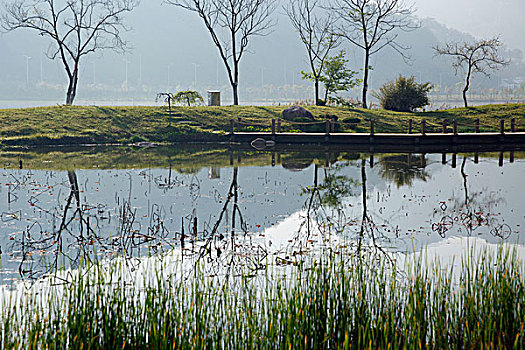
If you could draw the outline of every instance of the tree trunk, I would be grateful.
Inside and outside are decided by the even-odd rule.
[[[318,106],[320,105],[319,96],[319,79],[317,78],[315,78],[315,105]]]
[[[66,105],[72,105],[76,96],[76,90],[71,81],[70,80],[66,97]]]
[[[237,106],[239,105],[238,88],[238,83],[232,83],[233,99],[233,105]]]
[[[66,105],[72,105],[75,99],[78,81],[78,70],[75,69],[73,73],[69,78],[69,83],[66,98]]]
[[[467,108],[468,108],[467,95],[468,89],[467,85],[463,90],[463,95],[464,107]]]
[[[365,50],[365,59],[364,76],[363,81],[362,102],[362,107],[366,109],[368,108],[367,101],[368,82],[369,70],[369,61],[370,57],[369,50]]]
[[[468,89],[469,91],[471,72],[471,66],[469,66],[469,69],[467,74],[465,88],[464,86],[463,93],[463,99],[465,108],[468,108],[467,95]]]

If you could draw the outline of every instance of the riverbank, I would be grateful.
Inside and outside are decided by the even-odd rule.
[[[140,142],[166,143],[175,142],[218,142],[227,141],[230,128],[230,120],[241,118],[245,126],[239,131],[270,131],[271,119],[278,119],[286,106],[255,107],[251,106],[206,107],[174,107],[170,116],[166,107],[133,107],[56,106],[22,109],[0,109],[0,146],[76,145],[81,144],[130,144]],[[370,130],[369,120],[375,120],[375,132],[392,133],[406,133],[408,129],[408,120],[412,118],[415,129],[426,119],[427,132],[438,132],[442,127],[443,120],[453,121],[457,119],[459,132],[474,131],[474,120],[480,118],[480,132],[494,132],[499,130],[500,119],[505,119],[509,127],[511,118],[516,118],[518,131],[525,129],[525,104],[505,104],[417,113],[399,113],[381,110],[368,110],[356,108],[326,107],[306,107],[320,121],[328,117],[337,117],[336,132],[366,132]],[[313,126],[301,126],[286,124],[283,131],[315,131]]]

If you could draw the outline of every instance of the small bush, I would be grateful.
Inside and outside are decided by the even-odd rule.
[[[359,106],[361,101],[352,99],[353,98],[346,99],[342,97],[337,96],[329,99],[332,105],[344,107],[349,108],[354,108]]]
[[[361,119],[356,117],[347,117],[343,119],[342,122],[348,124],[357,124],[361,123]]]
[[[173,101],[174,101],[179,104],[184,105],[190,106],[195,105],[201,105],[205,102],[204,101],[203,97],[196,91],[189,90],[187,91],[181,91],[176,94],[172,97]]]
[[[428,82],[422,84],[416,83],[414,77],[407,78],[400,75],[396,81],[389,82],[380,87],[379,91],[374,95],[378,99],[383,109],[401,112],[413,112],[414,109],[423,107],[429,104],[427,93],[432,89],[432,85]]]

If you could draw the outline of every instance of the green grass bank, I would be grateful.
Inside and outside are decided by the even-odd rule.
[[[260,131],[269,130],[271,119],[278,119],[286,106],[269,106],[265,107],[243,106],[213,107],[175,107],[170,117],[166,107],[133,107],[55,106],[35,108],[0,110],[0,146],[30,146],[53,145],[134,143],[143,141],[152,142],[223,142],[230,127],[230,119],[242,118],[243,122],[257,126],[246,126],[238,130],[251,131]],[[499,131],[499,119],[505,119],[509,128],[511,118],[516,118],[518,130],[525,130],[525,104],[506,104],[417,113],[399,113],[380,110],[368,110],[356,108],[324,107],[307,107],[319,121],[328,116],[337,116],[337,132],[369,132],[369,120],[375,120],[376,132],[407,132],[409,118],[414,120],[414,130],[418,130],[421,120],[426,119],[428,132],[439,132],[445,119],[451,124],[453,120],[457,120],[460,132],[474,131],[474,119],[480,118],[481,131]],[[283,131],[319,131],[311,126],[298,126],[283,122]]]

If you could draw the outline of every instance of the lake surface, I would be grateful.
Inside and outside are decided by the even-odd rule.
[[[257,265],[256,258],[277,252],[302,254],[325,242],[327,236],[363,242],[369,247],[388,252],[405,252],[420,251],[429,246],[458,244],[457,237],[474,237],[489,243],[505,242],[522,245],[525,220],[525,189],[523,183],[525,164],[523,154],[374,154],[352,154],[327,150],[317,153],[283,153],[235,151],[194,146],[190,148],[111,148],[57,149],[33,151],[6,151],[0,155],[3,168],[0,172],[0,284],[11,284],[15,281],[37,279],[58,269],[74,267],[83,261],[123,257],[130,260],[181,249],[187,255],[204,253],[218,258],[228,247],[236,251],[235,257]]]

